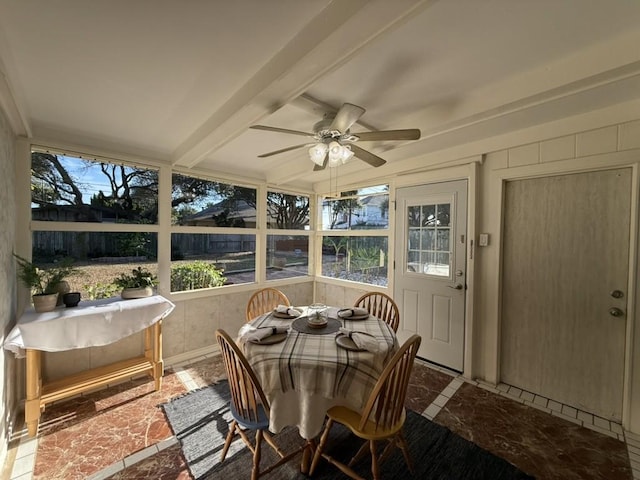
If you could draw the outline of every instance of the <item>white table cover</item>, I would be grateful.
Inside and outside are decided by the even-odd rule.
[[[70,308],[60,307],[51,312],[37,313],[31,308],[25,311],[9,334],[4,343],[4,348],[12,352],[18,357],[24,357],[26,348],[52,352],[107,345],[140,331],[154,324],[172,312],[176,305],[160,295],[155,295],[150,297],[124,300],[118,299],[108,299],[92,301],[84,301],[77,307]]]
[[[344,327],[352,330],[363,331],[372,335],[379,341],[380,351],[376,353],[365,351],[352,351],[341,348],[335,342],[336,332],[325,335],[305,334],[291,328],[285,341],[271,345],[244,343],[243,348],[248,361],[252,366],[270,403],[270,430],[275,433],[287,426],[297,426],[302,437],[310,440],[320,433],[327,410],[336,405],[343,405],[358,411],[362,408],[388,360],[398,348],[398,342],[394,333],[384,321],[371,316],[365,320],[342,320]],[[269,314],[256,318],[251,324],[258,327],[291,325],[292,320],[284,320]],[[329,318],[337,318],[337,308],[329,308]]]

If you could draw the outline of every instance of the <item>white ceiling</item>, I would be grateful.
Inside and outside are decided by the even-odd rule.
[[[389,173],[401,160],[640,97],[640,0],[219,0],[0,0],[0,100],[17,132],[36,139],[158,160],[188,169],[305,188],[328,177],[329,172],[313,172],[305,148],[259,160],[259,154],[306,142],[303,137],[247,129],[257,123],[309,132],[325,112],[348,102],[366,107],[366,112],[352,130],[420,128],[421,141],[359,144],[386,159],[388,164],[376,170],[356,158],[340,169],[349,176]]]

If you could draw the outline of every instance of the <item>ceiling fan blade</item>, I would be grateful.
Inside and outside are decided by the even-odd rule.
[[[325,154],[324,160],[322,165],[317,165],[316,163],[313,170],[316,171],[320,171],[325,169],[328,163],[328,154]]]
[[[342,133],[344,133],[365,113],[365,109],[359,106],[348,103],[344,103],[337,113],[330,126],[330,130],[337,130]]]
[[[387,162],[385,160],[378,156],[361,148],[354,144],[349,144],[356,157],[362,160],[370,165],[374,167],[378,167],[383,165]]]
[[[263,154],[259,155],[258,154],[258,158],[264,158],[282,153],[293,150],[301,148],[306,146],[310,144],[300,144],[302,145],[297,145],[288,147],[278,150]]]
[[[352,134],[358,137],[360,141],[373,141],[396,140],[418,140],[421,135],[420,129],[404,129],[402,130],[395,130],[377,131],[354,133]]]
[[[253,129],[269,131],[283,133],[299,135],[305,136],[313,138],[315,134],[311,133],[281,128],[261,125],[254,125],[249,127]]]

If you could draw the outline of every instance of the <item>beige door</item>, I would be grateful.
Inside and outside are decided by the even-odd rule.
[[[631,168],[511,181],[505,187],[501,329],[501,381],[610,419],[621,420],[622,406],[630,230]]]
[[[400,310],[399,340],[403,341],[415,332],[423,337],[418,356],[458,371],[463,370],[466,277],[465,273],[467,190],[466,180],[413,187],[401,188],[396,191],[396,240],[394,297]]]

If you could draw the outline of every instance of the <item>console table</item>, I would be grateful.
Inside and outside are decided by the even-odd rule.
[[[35,436],[41,412],[47,404],[110,383],[144,373],[154,377],[156,391],[161,388],[163,372],[161,322],[175,307],[173,303],[158,294],[147,298],[125,300],[115,299],[82,302],[78,307],[70,308],[61,307],[51,312],[37,313],[31,308],[22,315],[4,342],[4,348],[13,352],[18,357],[26,357],[26,390],[25,419],[29,436]],[[43,383],[41,369],[42,351],[52,352],[106,345],[144,330],[144,355],[89,370],[47,383]]]

